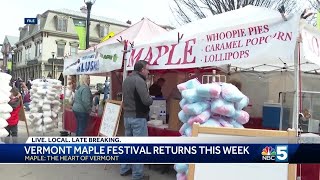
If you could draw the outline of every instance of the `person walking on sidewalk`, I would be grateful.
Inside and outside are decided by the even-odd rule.
[[[18,130],[19,114],[20,110],[22,106],[22,101],[21,103],[20,96],[21,96],[17,88],[12,88],[11,91],[10,100],[8,104],[12,107],[13,111],[9,114],[11,115],[9,119],[7,119],[8,126],[4,128],[8,131],[9,135],[5,139],[5,143],[9,143],[10,141],[10,136],[12,137],[12,141],[13,143],[17,143]]]
[[[80,79],[80,85],[77,89],[75,93],[74,102],[72,108],[73,112],[74,112],[77,123],[76,137],[77,136],[83,136],[85,135],[85,131],[89,120],[89,116],[92,109],[92,96],[91,91],[89,86],[90,84],[90,76],[88,75],[82,75]]]
[[[149,106],[152,106],[153,100],[149,94],[146,82],[146,78],[149,72],[147,68],[147,62],[140,60],[134,66],[134,70],[131,75],[124,80],[122,88],[123,92],[123,100],[125,136],[148,136],[147,122],[147,118],[150,110]],[[132,164],[134,165],[122,164],[120,170],[120,176],[127,176],[132,174],[132,180],[140,180],[149,179],[149,176],[144,175],[144,164]]]

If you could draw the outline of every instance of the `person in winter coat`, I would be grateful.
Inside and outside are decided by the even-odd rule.
[[[76,90],[73,104],[72,109],[75,115],[76,121],[77,121],[77,125],[76,136],[83,136],[85,135],[85,131],[89,120],[89,116],[92,109],[92,94],[89,86],[90,84],[90,76],[86,75],[82,75],[80,79],[80,84]]]
[[[9,134],[7,138],[5,138],[5,143],[9,143],[10,141],[10,136],[12,136],[12,139],[13,143],[17,143],[18,130],[19,114],[22,104],[20,97],[21,96],[17,88],[12,88],[11,93],[10,100],[8,104],[13,108],[13,111],[9,114],[11,114],[11,116],[8,120],[7,118],[8,125],[6,128]]]
[[[30,111],[30,110],[29,106],[31,101],[30,92],[28,88],[25,83],[22,83],[22,93],[21,91],[23,99],[23,104],[25,108],[26,111]]]
[[[124,81],[122,86],[123,94],[124,123],[125,129],[125,136],[148,136],[147,119],[153,100],[149,94],[146,82],[146,78],[149,72],[146,61],[140,60],[135,63],[134,67],[134,71]],[[149,179],[149,176],[144,174],[144,164],[131,164],[133,165],[126,164],[122,164],[120,170],[120,176],[127,176],[132,174],[132,179],[137,180]]]

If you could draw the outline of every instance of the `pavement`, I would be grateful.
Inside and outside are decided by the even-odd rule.
[[[52,165],[34,164],[0,164],[0,175],[1,179],[20,180],[89,180],[129,180],[131,176],[122,177],[119,173],[119,165],[107,165],[105,170],[105,165],[101,164],[94,164],[86,165],[78,164],[58,165],[50,164]],[[172,165],[168,172],[162,173],[162,165],[145,165],[145,174],[149,175],[150,180],[176,180],[176,172],[174,171]],[[18,127],[18,134],[20,141],[24,141],[28,137],[25,122],[20,121]],[[60,121],[58,129],[53,132],[48,133],[44,134],[40,133],[36,133],[31,129],[29,127],[30,136],[60,136],[61,127],[62,123]]]

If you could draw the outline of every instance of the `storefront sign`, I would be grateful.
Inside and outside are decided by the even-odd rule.
[[[119,43],[115,44],[112,44],[104,46],[100,48],[95,51],[87,52],[82,53],[77,56],[65,59],[64,66],[64,75],[90,74],[96,74],[110,72],[114,70],[116,70],[121,69],[122,65],[122,53],[123,47],[124,46]]]
[[[130,51],[127,63],[127,70],[133,70],[134,63],[140,60],[145,60],[149,62],[149,69],[176,69],[200,67],[217,66],[236,63],[237,64],[257,64],[257,62],[262,60],[267,63],[272,60],[278,60],[279,58],[288,59],[292,56],[298,33],[298,17],[292,17],[287,21],[281,20],[276,20],[251,24],[244,24],[240,26],[232,26],[222,29],[212,27],[213,30],[208,32],[191,36],[187,39],[182,39],[179,44],[176,39],[168,40],[162,42],[161,40],[156,43],[149,45],[139,45]]]

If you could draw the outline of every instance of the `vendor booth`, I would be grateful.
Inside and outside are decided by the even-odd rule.
[[[301,72],[311,72],[319,68],[309,59],[303,57],[300,53],[300,41],[298,41],[300,16],[292,16],[284,18],[279,12],[265,8],[250,6],[246,7],[189,23],[181,27],[146,40],[136,41],[125,48],[118,48],[117,53],[112,52],[113,56],[99,56],[108,58],[121,57],[121,51],[125,49],[124,57],[123,72],[113,70],[120,69],[122,65],[118,64],[117,68],[109,69],[105,72],[115,71],[112,75],[112,96],[114,100],[121,91],[120,86],[116,88],[116,84],[120,85],[122,81],[133,68],[136,61],[143,60],[148,61],[151,74],[148,78],[148,84],[150,85],[161,77],[168,80],[168,84],[163,87],[166,104],[166,111],[169,115],[165,123],[150,124],[148,128],[150,136],[180,136],[179,129],[183,124],[179,122],[178,113],[181,109],[179,103],[181,98],[173,98],[168,104],[168,99],[177,85],[194,78],[198,79],[201,84],[216,82],[227,82],[231,79],[238,79],[242,84],[241,92],[249,97],[250,103],[245,109],[250,115],[250,121],[243,126],[246,128],[283,130],[278,134],[289,133],[284,127],[292,128],[295,136],[297,136],[299,115],[302,111],[300,94],[304,90],[302,82],[303,77]],[[291,108],[288,112],[288,122],[286,126],[281,123],[284,118],[283,97],[278,98],[280,92],[289,92],[293,92]],[[76,126],[71,110],[65,110],[65,129],[72,132]],[[97,135],[101,119],[91,116],[93,121],[87,129],[87,135]],[[296,168],[287,167],[287,176],[281,175],[282,179],[296,179]],[[276,111],[280,117],[276,127],[269,120],[263,121],[271,118],[263,114],[270,115],[271,111]],[[95,51],[100,52],[99,47],[89,49],[86,53],[93,55]],[[303,166],[299,168],[298,176],[304,177]],[[160,114],[164,110],[160,110],[156,119],[159,120]],[[66,67],[73,63],[65,63]],[[80,66],[75,65],[74,71]],[[193,179],[200,179],[196,175]],[[100,70],[96,73],[105,73]],[[104,51],[108,49],[106,44]],[[234,129],[235,133],[239,129]]]
[[[112,95],[113,90],[121,87],[121,83],[118,80],[122,73],[123,63],[123,56],[126,52],[127,48],[137,42],[142,41],[146,41],[167,31],[145,17],[142,20],[129,28],[112,37],[106,41],[84,51],[74,57],[70,57],[64,61],[64,76],[70,76],[71,85],[75,90],[76,83],[76,79],[75,75],[80,75],[85,74],[97,76],[106,76],[110,77],[110,94]],[[77,126],[74,114],[71,109],[71,107],[67,101],[69,96],[65,96],[65,104],[67,104],[64,109],[64,117],[63,126],[64,130],[71,132],[75,132]],[[102,114],[103,110],[94,113],[91,113],[86,135],[93,136],[97,136],[100,127]],[[101,104],[102,110],[104,106],[103,100]],[[64,94],[72,94],[72,92]],[[122,122],[120,120],[120,127]]]

